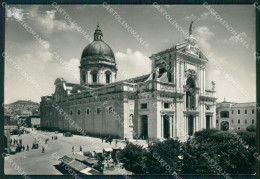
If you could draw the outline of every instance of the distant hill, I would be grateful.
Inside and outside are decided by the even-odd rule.
[[[28,116],[33,114],[39,112],[39,103],[34,102],[30,100],[29,101],[25,100],[19,100],[17,101],[9,104],[5,104],[6,109],[5,110],[5,115],[10,115],[12,114],[24,116]]]

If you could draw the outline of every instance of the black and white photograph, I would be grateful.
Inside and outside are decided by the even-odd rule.
[[[149,4],[113,4],[108,1],[101,1],[97,4],[64,4],[58,1],[51,1],[46,4],[14,4],[3,1],[1,7],[4,12],[3,22],[4,26],[2,59],[3,89],[3,144],[2,157],[4,174],[21,176],[28,179],[33,175],[67,175],[76,179],[89,175],[115,175],[130,179],[136,175],[166,175],[178,179],[185,178],[190,175],[216,175],[226,179],[230,179],[245,175],[256,176],[260,158],[257,148],[257,130],[259,107],[257,100],[257,72],[260,55],[257,51],[257,15],[260,10],[260,3],[253,1],[247,4],[215,4],[205,1],[198,4],[164,4],[154,0]]]

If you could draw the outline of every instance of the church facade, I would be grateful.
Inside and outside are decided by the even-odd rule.
[[[152,70],[150,74],[145,75],[122,81],[116,81],[117,71],[118,71],[115,57],[113,51],[103,40],[103,34],[98,25],[94,34],[94,41],[83,50],[79,69],[80,73],[80,84],[69,83],[62,78],[57,78],[55,82],[55,92],[50,96],[43,96],[40,103],[41,123],[41,127],[57,129],[63,131],[77,131],[65,118],[65,116],[60,114],[55,106],[59,106],[70,118],[88,134],[97,135],[110,135],[115,137],[133,139],[138,137],[144,139],[151,138],[156,139],[177,138],[181,140],[185,140],[195,132],[203,129],[216,127],[216,93],[214,89],[214,82],[212,82],[213,87],[209,90],[205,89],[205,77],[206,79],[205,65],[208,60],[199,49],[195,39],[192,34],[192,24],[191,24],[189,37],[183,42],[161,52],[154,54],[149,58],[152,60]]]

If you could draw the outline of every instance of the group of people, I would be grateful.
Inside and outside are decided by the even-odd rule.
[[[10,139],[10,144],[11,146],[13,142],[13,144],[22,145],[22,139],[19,139],[19,144],[17,139],[12,139],[14,140]]]
[[[111,144],[113,140],[113,139],[110,135],[107,137],[102,137],[104,136],[101,137],[102,141],[102,144],[105,139],[105,142],[109,142]]]
[[[74,154],[74,146],[72,146],[72,151]],[[79,150],[82,151],[82,147],[80,146]]]
[[[29,151],[29,146],[27,145],[26,150],[24,145],[21,146],[21,145],[17,148],[19,148],[18,151],[18,152],[23,151],[24,153],[24,150]]]
[[[52,140],[57,140],[59,138],[56,136],[52,136]]]

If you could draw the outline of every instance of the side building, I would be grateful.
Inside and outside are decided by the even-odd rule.
[[[116,81],[118,71],[115,57],[113,51],[103,40],[103,34],[98,25],[94,34],[94,41],[83,50],[79,69],[80,73],[80,84],[69,83],[62,78],[57,78],[55,82],[55,92],[50,96],[42,96],[40,105],[41,127],[51,128],[63,131],[69,131],[76,132],[77,128],[75,124],[88,134],[95,135],[109,135],[121,138],[155,138],[159,139],[172,138],[178,138],[181,140],[185,140],[196,131],[206,128],[216,128],[216,99],[215,83],[212,81],[212,89],[205,89],[206,74],[205,67],[208,60],[199,48],[193,35],[191,29],[189,37],[179,44],[155,54],[150,57],[152,61],[152,69],[151,73],[131,79],[120,81]]]
[[[256,113],[256,102],[244,103],[240,103],[228,102],[224,100],[223,102],[217,104],[217,110],[216,108],[217,117],[216,119],[217,129],[222,130],[245,130],[248,126],[252,125],[256,125],[257,114]]]

